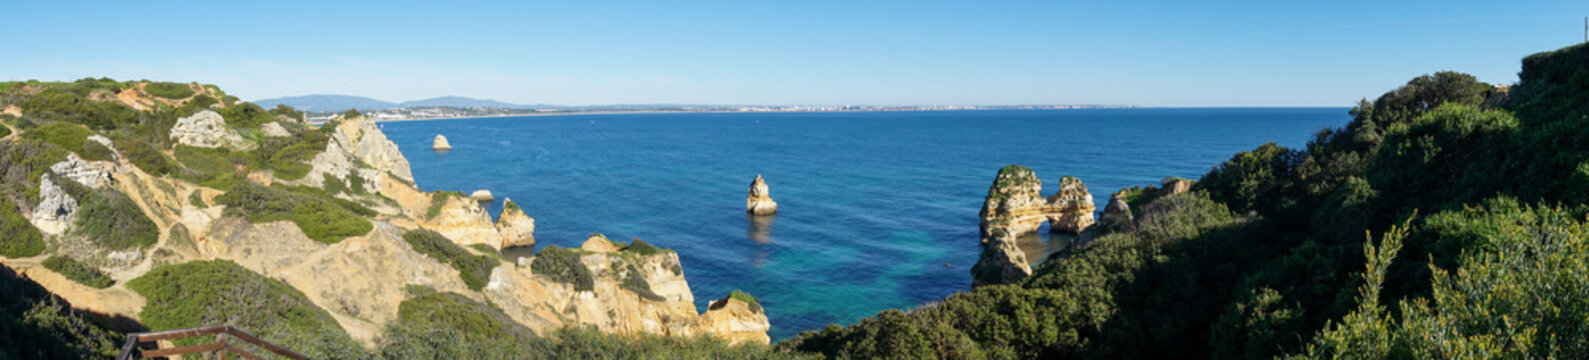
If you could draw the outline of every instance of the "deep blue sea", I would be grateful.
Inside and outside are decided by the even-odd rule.
[[[491,190],[499,200],[508,196],[536,220],[536,244],[576,247],[593,231],[621,241],[636,238],[678,251],[699,308],[737,288],[757,296],[769,313],[774,341],[833,323],[848,324],[885,309],[909,309],[970,287],[969,267],[979,259],[978,210],[998,168],[1017,163],[1034,169],[1052,194],[1061,175],[1081,177],[1102,207],[1111,193],[1123,187],[1156,184],[1167,175],[1196,179],[1232,154],[1270,142],[1301,148],[1319,129],[1342,126],[1350,120],[1346,108],[1198,108],[1194,109],[1129,109],[913,112],[604,114],[392,122],[380,124],[410,161],[417,184],[424,190]],[[781,211],[773,218],[757,219],[745,215],[745,197],[750,181],[763,174]],[[432,152],[429,145],[436,134],[444,134],[455,148],[448,153]],[[500,212],[501,201],[490,204],[493,217]]]

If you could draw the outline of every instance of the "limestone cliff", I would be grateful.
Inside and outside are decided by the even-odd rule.
[[[763,215],[772,214],[777,212],[777,203],[770,198],[769,188],[759,173],[751,184],[748,192],[747,201],[747,212],[758,215]]]
[[[1046,198],[1042,196],[1042,182],[1031,169],[1018,165],[1009,165],[1000,170],[990,188],[980,213],[983,253],[972,269],[974,286],[1015,282],[1032,274],[1026,255],[1016,244],[1020,236],[1037,231],[1045,222],[1049,224],[1051,231],[1076,234],[1083,232],[1095,222],[1093,198],[1080,179],[1068,176],[1060,178],[1058,192]]]
[[[1099,220],[1098,224],[1112,231],[1119,231],[1125,229],[1129,226],[1134,223],[1134,216],[1125,198],[1127,191],[1123,190],[1111,195],[1111,198]]]
[[[49,235],[50,249],[36,257],[3,260],[7,266],[18,268],[79,308],[137,319],[146,301],[124,284],[160,266],[198,260],[228,260],[254,272],[285,282],[332,315],[351,335],[369,345],[397,315],[398,306],[411,295],[406,289],[415,286],[455,293],[502,308],[515,321],[543,334],[563,326],[588,325],[612,332],[681,335],[710,333],[735,341],[767,342],[768,321],[760,308],[730,301],[703,314],[698,313],[676,252],[606,240],[591,241],[590,251],[578,250],[577,262],[592,274],[593,288],[585,291],[534,272],[535,256],[515,264],[468,245],[481,244],[498,249],[507,246],[534,246],[534,221],[511,201],[504,201],[506,210],[495,223],[480,204],[457,193],[438,194],[422,191],[414,184],[407,160],[372,120],[356,116],[314,131],[327,135],[326,147],[305,164],[311,169],[303,179],[283,180],[266,168],[236,167],[251,183],[309,187],[298,194],[315,194],[314,189],[324,190],[342,200],[377,211],[369,217],[373,230],[328,243],[311,239],[298,222],[282,221],[251,222],[227,211],[218,200],[228,190],[192,182],[185,177],[147,173],[127,159],[100,133],[88,139],[110,147],[113,161],[87,161],[69,151],[66,160],[55,164],[38,180],[39,200],[19,203],[29,221]],[[155,245],[128,250],[78,249],[92,242],[64,233],[79,213],[77,201],[67,191],[67,181],[124,194],[159,229]],[[417,229],[432,229],[471,253],[498,261],[484,287],[474,291],[457,268],[413,248],[403,235]],[[171,138],[184,146],[232,148],[233,153],[254,151],[262,140],[242,137],[215,112],[206,110],[178,121]],[[70,255],[106,273],[116,284],[102,290],[84,286],[38,264],[52,255]],[[187,100],[151,100],[117,95],[94,100],[173,105]],[[364,192],[330,192],[333,184],[350,190],[356,183]],[[207,87],[193,86],[201,93],[213,93]],[[269,137],[283,135],[262,127]],[[195,171],[177,162],[178,171]],[[173,148],[157,149],[170,156]]]
[[[503,237],[497,230],[490,217],[489,213],[475,201],[466,197],[453,195],[442,195],[433,200],[440,202],[439,209],[433,217],[420,219],[419,223],[420,227],[438,232],[459,245],[466,246],[477,244],[483,244],[498,249],[503,247]]]
[[[495,226],[502,238],[502,247],[533,247],[535,243],[533,234],[535,225],[534,219],[530,217],[515,203],[508,199],[504,199],[504,206]]]

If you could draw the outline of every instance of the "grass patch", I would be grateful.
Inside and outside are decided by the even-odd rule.
[[[105,161],[114,160],[115,156],[114,151],[105,145],[95,141],[86,141],[83,145],[83,151],[79,152],[79,154],[83,159],[93,161]]]
[[[647,256],[660,254],[672,251],[659,248],[655,246],[645,242],[638,238],[634,238],[630,244],[622,249],[624,252]]]
[[[592,273],[580,260],[580,254],[573,250],[553,245],[549,245],[536,255],[531,267],[533,273],[545,276],[554,281],[573,285],[577,291],[594,291],[594,277]]]
[[[633,264],[628,262],[624,262],[624,275],[620,287],[631,291],[645,299],[658,302],[666,301],[666,298],[656,294],[647,281],[643,278],[638,267]]]
[[[462,248],[440,234],[429,230],[420,229],[406,232],[403,237],[416,251],[431,257],[458,270],[462,279],[470,289],[477,291],[481,290],[489,280],[491,270],[500,265],[500,261],[490,256],[473,254]]]
[[[466,334],[491,338],[510,338],[525,339],[534,338],[533,332],[514,321],[501,311],[487,304],[470,299],[460,294],[449,292],[441,293],[433,292],[403,301],[399,306],[398,322],[412,324],[417,322],[443,326],[461,331]]]
[[[747,303],[752,311],[756,313],[761,313],[763,310],[758,299],[747,293],[739,290],[731,291],[728,298],[738,300]]]
[[[81,154],[85,152],[84,143],[88,142],[87,137],[94,134],[91,130],[80,125],[67,123],[55,123],[36,128],[23,133],[22,137],[26,139],[39,140],[51,143],[73,152]]]
[[[373,229],[373,225],[363,216],[341,205],[337,202],[316,196],[297,193],[285,189],[261,186],[246,182],[239,182],[226,193],[215,198],[216,203],[228,206],[225,211],[226,215],[241,216],[254,223],[285,220],[294,222],[309,238],[328,244],[334,244],[348,237],[366,234]]]
[[[99,270],[91,266],[65,256],[56,255],[46,259],[43,263],[44,267],[61,274],[67,278],[84,285],[98,289],[107,288],[114,284],[114,280],[109,277]]]
[[[491,255],[499,259],[504,261],[508,261],[509,259],[502,255],[500,251],[488,245],[484,244],[472,244],[468,246],[468,247],[476,250],[487,255]]]
[[[177,168],[176,164],[158,149],[157,144],[135,139],[118,139],[114,145],[120,150],[127,160],[143,171],[152,175],[160,176],[169,174]]]
[[[73,228],[72,233],[111,250],[141,249],[154,245],[158,240],[159,230],[155,223],[127,195],[112,189],[91,189],[72,181],[57,181],[68,193],[80,199],[80,205]]]
[[[318,358],[360,347],[340,326],[329,313],[310,302],[304,294],[287,284],[253,272],[227,260],[197,261],[154,268],[146,274],[127,283],[127,287],[137,292],[149,301],[140,314],[141,322],[152,330],[166,330],[220,323],[225,323],[241,328],[263,339],[300,352],[308,356]],[[210,341],[214,338],[196,337],[175,341],[179,347]]]
[[[202,198],[201,191],[195,190],[190,194],[189,199],[190,203],[196,207],[204,208],[211,206]]]
[[[436,217],[440,212],[449,197],[468,197],[463,192],[439,190],[432,194],[432,201],[425,215],[425,219],[431,219]]]
[[[188,84],[169,82],[156,82],[150,83],[144,86],[144,91],[152,96],[174,100],[178,100],[187,98],[195,94],[190,85]]]
[[[18,142],[0,141],[0,177],[0,189],[13,198],[21,198],[30,203],[38,203],[38,186],[41,177],[52,164],[66,160],[68,152],[57,145],[38,140],[25,140]]]
[[[41,254],[45,247],[42,233],[24,218],[19,209],[12,203],[0,196],[0,232],[7,235],[0,238],[0,255],[9,258],[31,257]]]
[[[241,128],[248,129],[257,129],[263,124],[276,121],[275,116],[268,111],[255,104],[246,102],[241,102],[222,108],[217,111],[226,121],[230,125]]]

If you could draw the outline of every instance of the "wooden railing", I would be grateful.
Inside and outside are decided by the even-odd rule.
[[[264,358],[229,343],[228,338],[234,338],[254,345],[284,357],[297,360],[309,360],[305,356],[260,339],[232,326],[222,324],[172,330],[129,334],[117,360],[126,360],[218,351],[220,359],[224,360],[233,354],[249,359],[262,360]],[[145,350],[139,348],[138,343],[185,338],[212,334],[217,336],[216,342],[207,344],[162,349],[158,348]]]

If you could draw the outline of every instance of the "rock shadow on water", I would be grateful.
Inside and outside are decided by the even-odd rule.
[[[751,264],[757,266],[761,266],[765,264],[770,253],[773,240],[771,233],[772,227],[776,218],[776,214],[759,215],[747,213],[746,217],[747,221],[747,225],[746,236],[756,244],[756,248],[751,260]]]

